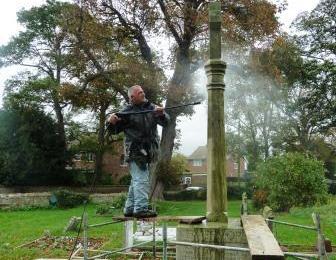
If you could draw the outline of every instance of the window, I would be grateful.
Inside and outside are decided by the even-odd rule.
[[[74,160],[77,161],[87,161],[91,162],[95,160],[95,154],[90,152],[81,152],[74,155]]]
[[[86,153],[87,161],[94,161],[95,159],[95,155],[96,154],[92,153],[88,152],[90,153]]]
[[[125,154],[121,154],[120,159],[120,166],[125,167],[127,166],[127,163],[125,159]]]
[[[234,163],[234,169],[237,170],[238,170],[238,163]]]
[[[198,160],[193,160],[192,163],[193,166],[202,166],[203,164],[202,160],[196,159]]]
[[[74,155],[74,160],[79,161],[81,160],[82,154],[80,153]]]

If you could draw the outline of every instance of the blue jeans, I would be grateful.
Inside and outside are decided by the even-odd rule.
[[[127,199],[125,204],[124,213],[137,213],[143,211],[148,211],[148,200],[150,188],[149,173],[148,164],[145,170],[140,169],[134,161],[131,161],[129,164],[131,177],[132,177],[128,192]]]

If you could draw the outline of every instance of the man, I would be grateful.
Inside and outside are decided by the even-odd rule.
[[[111,115],[108,120],[108,131],[113,134],[117,134],[122,131],[125,133],[126,161],[129,163],[130,171],[132,177],[124,210],[124,214],[127,218],[133,216],[139,218],[153,217],[158,216],[156,212],[149,210],[148,204],[150,188],[149,167],[149,163],[153,162],[157,158],[159,147],[159,139],[157,129],[157,125],[166,126],[169,120],[169,116],[165,113],[164,108],[155,105],[151,103],[145,98],[145,94],[141,86],[136,85],[129,88],[128,93],[130,104],[121,111],[129,113],[149,110],[154,111],[149,113],[125,115],[121,118],[114,114]]]

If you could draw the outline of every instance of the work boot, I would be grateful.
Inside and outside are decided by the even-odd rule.
[[[157,212],[150,210],[146,210],[148,211],[142,211],[134,213],[133,216],[136,218],[152,218],[157,216]]]

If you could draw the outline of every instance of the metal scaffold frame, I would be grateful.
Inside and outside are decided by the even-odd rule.
[[[128,218],[96,224],[89,225],[87,213],[83,214],[83,246],[80,246],[72,255],[69,259],[82,259],[86,260],[99,259],[107,259],[103,257],[106,257],[116,253],[135,256],[138,255],[140,260],[144,258],[145,252],[131,253],[130,249],[146,245],[152,243],[152,251],[151,253],[153,257],[157,257],[158,255],[156,243],[157,243],[155,228],[157,220],[162,221],[162,253],[159,253],[163,260],[168,260],[168,246],[170,245],[174,246],[179,245],[202,248],[209,248],[221,250],[240,251],[250,252],[250,248],[217,245],[209,244],[193,243],[181,241],[169,241],[167,237],[167,218],[163,217],[161,218],[140,219],[138,220],[152,222],[153,224],[153,236],[151,240],[134,244],[125,238],[133,236],[133,220]],[[124,222],[125,247],[114,250],[93,250],[88,248],[88,229],[93,228],[119,223],[120,223]],[[265,220],[271,228],[273,223],[285,225],[316,231],[318,236],[318,254],[312,254],[297,252],[283,252],[285,256],[291,256],[300,259],[328,259],[325,248],[324,240],[324,236],[321,230],[320,218],[318,214],[312,214],[315,225],[315,227],[296,224],[275,220],[267,217]],[[243,198],[242,210],[243,209],[242,214],[247,214],[247,210],[246,199]],[[89,252],[98,254],[89,257]],[[83,256],[77,255],[82,252]],[[169,257],[173,257],[175,256],[170,254]],[[176,216],[175,220],[179,218]]]

